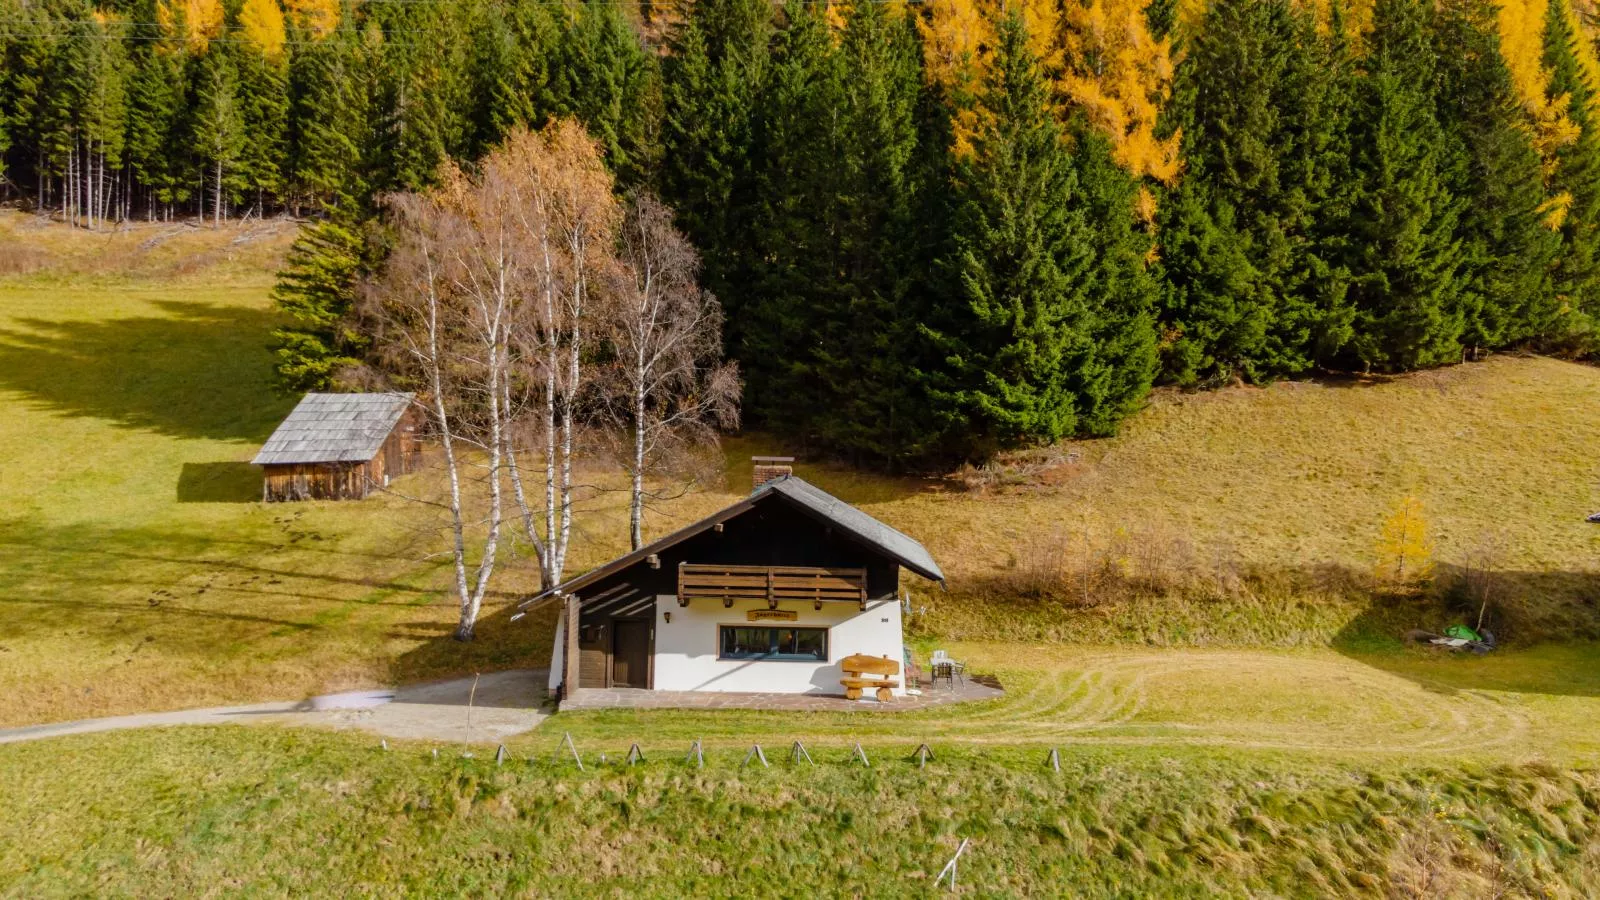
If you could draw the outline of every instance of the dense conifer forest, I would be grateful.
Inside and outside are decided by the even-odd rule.
[[[1003,448],[1113,432],[1155,383],[1203,386],[1331,371],[1404,372],[1513,348],[1587,354],[1600,310],[1600,126],[1589,12],[1564,0],[1378,0],[1367,2],[1067,0],[890,2],[529,0],[107,0],[0,0],[0,197],[89,229],[149,218],[211,221],[288,213],[309,218],[277,291],[290,323],[278,335],[279,372],[287,389],[327,387],[368,348],[350,308],[393,244],[383,198],[431,186],[447,160],[470,166],[516,128],[575,118],[601,146],[619,190],[657,193],[703,258],[702,282],[723,304],[727,351],[741,366],[746,421],[877,467],[900,468],[988,456]]]

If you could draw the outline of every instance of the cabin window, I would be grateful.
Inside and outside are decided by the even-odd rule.
[[[758,660],[824,662],[828,660],[828,628],[719,626],[719,659],[732,660]]]

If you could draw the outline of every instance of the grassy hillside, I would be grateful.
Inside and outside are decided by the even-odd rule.
[[[452,611],[437,590],[437,562],[423,561],[437,540],[436,520],[402,501],[282,506],[259,504],[260,478],[248,460],[294,402],[270,390],[270,281],[294,230],[283,223],[217,232],[183,226],[149,226],[111,235],[76,234],[13,213],[0,219],[0,335],[0,606],[6,626],[0,634],[0,725],[267,697],[293,697],[330,688],[429,676],[437,670],[527,664],[538,639],[510,645],[489,639],[467,649],[446,640]],[[514,590],[519,572],[512,566],[504,589]]]
[[[539,622],[509,623],[505,607],[533,583],[526,559],[510,560],[476,644],[466,648],[446,638],[454,616],[441,580],[438,517],[401,499],[263,506],[251,455],[293,402],[270,391],[271,276],[293,233],[278,223],[219,231],[156,224],[106,236],[76,233],[10,213],[0,219],[0,595],[8,626],[0,636],[0,725],[201,704],[267,699],[515,665],[544,664],[549,633]],[[888,479],[809,460],[800,473],[925,541],[950,575],[949,593],[916,583],[913,625],[924,641],[1230,646],[1336,646],[1393,666],[1412,658],[1392,651],[1403,628],[1449,622],[1459,567],[1498,545],[1495,625],[1516,642],[1600,634],[1595,606],[1600,529],[1581,520],[1600,505],[1600,370],[1552,360],[1507,358],[1399,379],[1289,384],[1194,395],[1161,391],[1120,437],[1020,456],[990,470],[928,479]],[[1394,503],[1410,493],[1422,499],[1437,549],[1439,579],[1417,597],[1383,597],[1369,581],[1380,524]],[[656,535],[732,500],[746,485],[749,454],[804,449],[750,435],[729,440],[727,484],[658,510],[649,528]],[[571,568],[583,569],[625,548],[621,496],[590,497]],[[406,491],[426,494],[431,474],[409,480]]]
[[[368,740],[303,732],[226,728],[142,732],[0,747],[0,801],[14,813],[0,818],[0,893],[27,898],[81,895],[307,894],[601,896],[929,896],[936,875],[964,837],[973,841],[959,870],[960,894],[984,896],[1593,896],[1600,887],[1600,775],[1535,766],[1347,765],[1240,751],[1227,754],[1114,748],[1068,750],[1056,774],[1034,749],[939,750],[925,771],[908,760],[912,744],[871,745],[873,768],[852,766],[842,745],[812,746],[818,766],[793,766],[777,752],[772,769],[739,769],[740,750],[712,750],[702,771],[663,749],[635,768],[618,765],[624,747],[613,744],[608,765],[591,753],[585,773],[549,758],[554,740],[523,740],[505,765],[409,745],[381,751]]]
[[[1600,506],[1600,371],[1554,360],[1506,358],[1403,379],[1296,384],[1195,395],[1164,392],[1115,439],[1056,447],[943,478],[889,479],[810,459],[800,473],[925,541],[951,577],[949,592],[914,584],[916,644],[941,646],[1007,685],[1000,701],[903,713],[562,712],[510,746],[511,762],[496,768],[488,750],[395,742],[386,753],[368,737],[256,727],[135,731],[0,745],[0,896],[377,893],[679,896],[735,893],[922,896],[963,836],[973,838],[960,892],[989,895],[1189,895],[1592,896],[1600,892],[1599,643],[1549,639],[1597,636],[1600,529],[1581,520]],[[455,614],[442,587],[437,516],[394,496],[357,503],[260,504],[251,455],[293,402],[270,391],[271,273],[292,235],[283,225],[219,231],[162,226],[94,236],[0,215],[0,622],[0,726],[198,704],[241,702],[546,661],[549,621],[509,623],[509,605],[533,583],[526,560],[512,559],[473,646],[448,640]],[[1386,592],[1371,577],[1382,519],[1406,495],[1420,497],[1435,545],[1436,577],[1412,593]],[[1440,658],[1398,646],[1404,627],[1442,625],[1475,599],[1463,570],[1491,569],[1493,619],[1514,647],[1484,658]],[[657,535],[739,496],[752,453],[803,449],[750,435],[729,440],[727,483],[656,511],[649,530]],[[625,548],[620,495],[589,497],[572,567],[580,570]],[[586,772],[550,760],[560,734],[571,732],[586,756]],[[791,768],[784,748],[805,739],[820,765]],[[681,755],[692,738],[706,741],[708,768],[689,770]],[[738,768],[755,741],[768,749],[773,769]],[[926,771],[906,759],[926,739],[938,754]],[[645,766],[617,765],[633,740],[644,744]],[[436,472],[404,480],[408,494],[433,491]],[[845,762],[858,739],[873,758],[870,770]],[[1064,751],[1060,775],[1040,765],[1049,746]]]
[[[922,591],[929,633],[982,639],[1199,644],[1391,643],[1408,626],[1440,627],[1477,606],[1459,590],[1463,568],[1489,565],[1494,573],[1492,622],[1505,637],[1526,641],[1600,636],[1600,529],[1583,518],[1600,507],[1600,369],[1551,359],[1508,357],[1400,378],[1291,383],[1197,394],[1164,391],[1114,439],[1070,444],[941,481],[890,484],[825,469],[801,470],[925,541],[951,576],[951,595]],[[1435,549],[1436,578],[1420,597],[1387,597],[1371,581],[1383,521],[1407,495],[1420,498]]]

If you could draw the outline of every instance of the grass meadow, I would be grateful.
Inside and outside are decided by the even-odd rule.
[[[1007,686],[1002,700],[906,713],[562,712],[508,746],[509,762],[495,766],[492,747],[443,746],[269,727],[154,729],[0,745],[0,896],[254,894],[923,895],[962,837],[974,839],[959,892],[977,895],[1180,895],[1592,896],[1600,891],[1600,642],[1600,529],[1582,520],[1600,507],[1600,369],[1545,358],[1502,358],[1403,378],[1330,380],[1190,394],[1161,390],[1118,437],[1011,456],[989,467],[927,478],[868,475],[758,434],[728,439],[726,478],[651,513],[657,535],[733,500],[745,487],[751,453],[797,453],[800,474],[924,541],[951,577],[948,589],[912,583],[914,646],[943,647]],[[0,726],[263,700],[547,663],[549,617],[510,622],[510,609],[535,583],[529,560],[512,554],[473,645],[454,643],[437,513],[398,494],[429,497],[436,472],[402,478],[395,494],[357,503],[262,504],[250,457],[295,401],[270,389],[271,276],[294,234],[286,222],[213,229],[159,224],[94,236],[4,213],[0,230]],[[1422,500],[1436,574],[1412,591],[1385,590],[1372,579],[1383,518],[1407,495]],[[1444,658],[1401,646],[1403,630],[1471,619],[1484,596],[1507,648],[1484,658]],[[604,490],[588,497],[570,568],[580,571],[625,549],[624,496]],[[583,750],[587,770],[551,760],[565,733]],[[799,738],[814,751],[816,768],[790,766],[786,747]],[[773,768],[739,768],[753,742],[766,746]],[[681,762],[694,739],[708,749],[704,771]],[[907,760],[922,741],[936,748],[927,771]],[[871,769],[847,763],[853,741],[869,750]],[[1048,747],[1061,748],[1063,772],[1041,765]],[[618,764],[636,740],[649,762]]]
[[[1277,753],[1111,746],[1067,749],[1058,774],[1032,748],[940,746],[925,770],[911,760],[912,743],[873,748],[870,769],[851,762],[842,746],[813,746],[814,767],[773,752],[772,768],[739,768],[740,751],[711,749],[701,770],[672,753],[649,753],[641,766],[621,766],[621,746],[602,764],[592,752],[584,771],[549,755],[555,741],[528,739],[512,744],[507,762],[408,744],[381,750],[369,740],[307,731],[223,728],[155,730],[0,747],[0,800],[33,813],[0,817],[0,891],[18,897],[362,894],[662,897],[703,896],[925,896],[963,838],[971,839],[955,893],[971,896],[1229,896],[1586,897],[1600,890],[1600,776],[1537,765],[1340,763]]]

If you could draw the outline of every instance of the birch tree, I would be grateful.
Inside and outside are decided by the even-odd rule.
[[[573,528],[575,460],[579,452],[588,384],[585,362],[602,330],[604,293],[594,291],[612,268],[620,209],[598,145],[572,120],[561,120],[536,133],[518,131],[485,160],[485,179],[501,185],[519,214],[519,231],[528,255],[529,295],[523,298],[511,319],[514,379],[504,384],[507,427],[502,430],[507,467],[524,534],[539,559],[543,588],[560,584]],[[531,454],[543,458],[543,507],[536,509],[523,480],[524,462]]]
[[[717,429],[737,427],[739,388],[736,365],[722,362],[721,342],[722,312],[716,299],[698,286],[699,257],[685,236],[672,226],[672,211],[651,195],[640,193],[630,198],[619,242],[620,265],[614,280],[616,297],[612,309],[617,390],[606,392],[617,419],[624,452],[617,455],[630,480],[630,537],[633,550],[643,544],[643,514],[647,500],[664,499],[663,493],[647,490],[647,475],[688,472],[703,448],[716,446]],[[681,479],[676,494],[689,486]]]
[[[389,207],[396,226],[397,242],[368,298],[367,316],[387,365],[403,382],[420,389],[419,402],[427,413],[431,432],[440,445],[444,462],[453,562],[453,589],[460,612],[455,638],[470,641],[496,562],[500,530],[498,442],[482,432],[482,420],[467,411],[485,386],[503,375],[503,337],[491,312],[486,329],[473,300],[462,296],[462,287],[473,284],[478,273],[467,271],[481,244],[461,206],[468,194],[460,174],[453,171],[442,187],[426,195],[408,194],[390,198]],[[469,509],[469,486],[485,484],[490,496],[490,512],[480,535]],[[470,452],[489,449],[484,479],[467,479]]]
[[[735,423],[736,381],[732,367],[720,364],[720,317],[715,300],[695,286],[699,258],[671,225],[671,212],[652,198],[638,198],[625,218],[598,146],[574,121],[554,122],[538,133],[519,131],[483,159],[471,176],[448,164],[427,192],[400,195],[389,201],[395,248],[365,293],[360,314],[385,379],[417,390],[443,452],[448,517],[460,620],[455,637],[469,641],[497,564],[524,539],[538,562],[544,589],[561,583],[576,515],[582,452],[597,443],[587,432],[623,425],[635,449],[624,466],[634,479],[633,536],[639,542],[647,474],[690,442],[704,443],[714,425]],[[630,411],[619,424],[603,414],[622,407]]]
[[[601,317],[593,287],[612,267],[619,209],[597,147],[575,123],[555,123],[540,133],[518,132],[482,160],[474,176],[447,165],[429,192],[401,195],[390,202],[398,243],[372,289],[364,311],[383,365],[396,380],[416,387],[427,399],[427,411],[444,451],[457,597],[462,611],[456,637],[470,639],[498,559],[506,552],[506,516],[513,515],[538,561],[543,586],[559,584],[573,527],[576,460],[587,401],[585,367],[601,329],[590,322]],[[528,488],[525,472],[543,466],[543,498]]]

